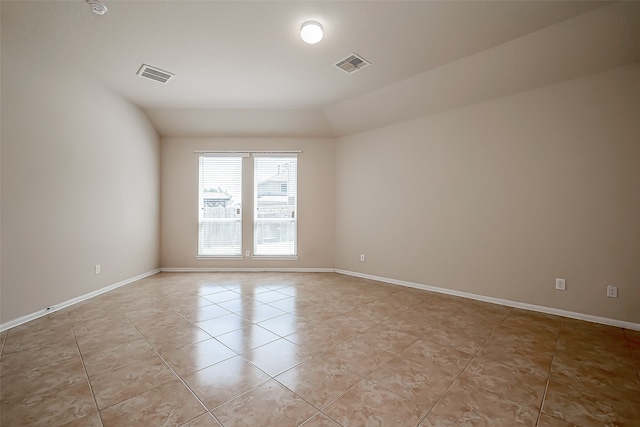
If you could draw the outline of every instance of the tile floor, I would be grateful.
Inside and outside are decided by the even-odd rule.
[[[1,333],[0,338],[1,390],[0,423],[3,427],[18,426],[267,426],[342,427],[359,426],[545,426],[640,426],[640,332],[578,321],[330,273],[161,273]]]

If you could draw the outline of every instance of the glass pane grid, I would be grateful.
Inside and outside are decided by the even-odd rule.
[[[242,217],[241,213],[242,191],[242,157],[209,157],[201,156],[200,160],[199,211],[198,256],[242,256]]]
[[[293,256],[297,254],[297,157],[254,157],[254,254],[258,256]]]

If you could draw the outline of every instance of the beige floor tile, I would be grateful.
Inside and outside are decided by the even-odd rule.
[[[279,292],[291,297],[297,297],[299,293],[300,287],[295,285],[296,284],[289,284],[286,286],[277,288],[278,292]]]
[[[74,420],[64,424],[60,427],[103,427],[102,422],[98,412],[97,413],[97,409],[96,412],[90,414]]]
[[[358,337],[340,343],[327,350],[323,356],[332,358],[337,361],[348,367],[350,371],[359,376],[364,377],[374,371],[377,367],[393,358],[393,354],[378,347],[374,344],[365,342]]]
[[[389,296],[374,301],[364,305],[362,309],[378,314],[384,318],[389,318],[399,314],[402,312],[406,311],[409,307],[395,298]]]
[[[598,325],[571,319],[567,319],[563,324],[558,339],[557,349],[562,351],[585,352],[599,352],[609,354],[615,354],[622,357],[629,357],[629,347],[623,329],[604,325]]]
[[[18,400],[2,401],[2,408],[0,426],[45,426],[62,425],[93,413],[97,410],[89,385],[86,379],[53,387],[49,386],[40,390],[35,390]]]
[[[225,290],[227,291],[219,292],[215,293],[204,296],[204,298],[214,303],[221,303],[238,299],[242,296],[238,293],[230,290]]]
[[[166,351],[170,349],[175,349],[211,339],[211,335],[207,333],[200,328],[189,323],[188,325],[183,325],[182,327],[171,329],[157,329],[145,336],[145,337],[154,348],[159,352]]]
[[[29,322],[24,323],[9,330],[12,334],[18,334],[31,333],[39,331],[50,331],[55,329],[58,327],[63,327],[68,328],[70,324],[69,316],[65,308],[35,319]]]
[[[285,314],[260,322],[258,325],[282,337],[285,337],[292,334],[309,328],[311,324],[303,319],[292,314]]]
[[[541,368],[525,360],[514,358],[509,359],[503,358],[498,359],[484,355],[479,355],[473,359],[460,376],[460,379],[469,384],[473,384],[476,388],[494,392],[517,403],[539,409],[542,403],[549,370]]]
[[[268,305],[274,308],[276,308],[286,313],[295,312],[297,306],[302,301],[294,296],[292,296],[287,294],[283,294],[285,297],[282,299],[277,300],[269,303]],[[306,303],[309,304],[311,303]]]
[[[78,325],[74,325],[74,331],[78,346],[82,353],[86,353],[96,351],[113,345],[127,342],[142,338],[142,336],[136,327],[125,317],[111,318],[108,322],[93,321],[90,323],[85,323]]]
[[[434,413],[429,413],[422,421],[417,427],[460,427],[462,424],[455,423],[449,419],[445,417],[441,417],[433,414]]]
[[[413,426],[418,424],[422,418],[426,415],[427,411],[407,400],[381,387],[372,381],[364,380],[356,386],[322,410],[322,411],[345,427],[358,426]]]
[[[252,310],[256,307],[264,305],[263,303],[256,301],[251,298],[237,298],[235,299],[218,303],[217,305],[231,312],[236,314]]]
[[[105,373],[120,367],[126,365],[144,360],[156,355],[155,351],[145,339],[141,338],[135,340],[110,346],[91,352],[81,355],[88,375],[93,376]]]
[[[169,368],[158,356],[155,355],[150,358],[126,365],[108,372],[91,377],[90,380],[97,404],[99,409],[103,409],[140,394],[166,383],[177,379],[176,375]]]
[[[493,332],[483,349],[486,353],[494,349],[500,351],[507,349],[515,352],[530,353],[542,357],[546,357],[550,362],[556,349],[557,339],[557,333],[548,331],[545,329],[537,329],[534,327],[523,327],[519,329],[502,325],[493,330]]]
[[[122,315],[118,308],[110,304],[104,303],[102,300],[102,295],[98,296],[71,306],[66,309],[70,320],[74,324],[78,324],[88,320],[101,319],[106,319],[112,316],[117,316]]]
[[[442,397],[454,380],[456,376],[449,375],[437,369],[430,369],[416,362],[411,358],[407,358],[404,354],[400,354],[395,358],[384,364],[375,370],[368,378],[384,388],[402,397],[429,411],[437,401]]]
[[[323,413],[319,412],[308,420],[303,423],[300,427],[342,427],[338,423],[327,416]]]
[[[362,317],[358,316],[354,311],[353,311],[335,316],[320,323],[325,328],[349,338],[354,337],[366,331],[373,326],[362,320]]]
[[[128,311],[122,314],[134,325],[142,330],[146,330],[148,326],[153,326],[157,323],[172,319],[176,321],[181,320],[179,315],[174,311],[166,307],[155,306],[143,309]]]
[[[555,381],[571,385],[575,390],[598,394],[603,397],[618,398],[640,402],[640,381],[637,381],[637,372],[631,361],[627,364],[621,365],[605,361],[598,363],[597,359],[586,361],[583,355],[569,355],[565,357],[557,357],[554,361],[551,374]]]
[[[256,366],[269,375],[273,377],[301,363],[310,358],[310,356],[306,355],[298,346],[284,339],[280,339],[245,353],[241,356]]]
[[[209,334],[214,337],[251,325],[251,323],[250,323],[233,313],[205,321],[196,323],[196,325]]]
[[[3,353],[5,341],[7,335],[7,331],[4,331],[0,332],[0,358],[1,358]]]
[[[395,355],[401,352],[419,339],[420,336],[405,332],[398,331],[380,326],[374,326],[356,338],[366,343],[373,345],[378,349],[388,352]]]
[[[335,273],[205,272],[197,273],[159,273],[0,333],[0,424],[92,426],[179,425],[225,427],[232,425],[293,425],[338,427],[380,425],[455,427],[477,425],[501,426],[536,425],[540,427],[636,425],[640,415],[640,332],[387,284]],[[216,419],[203,405],[224,415],[226,423]],[[103,409],[99,418],[96,398]]]
[[[617,426],[634,425],[640,418],[640,403],[637,397],[632,401],[599,394],[597,390],[586,390],[569,383],[557,380],[557,374],[551,374],[547,393],[542,411],[554,417],[581,426]]]
[[[500,427],[529,426],[536,426],[538,411],[528,407],[513,402],[505,398],[460,381],[456,381],[446,394],[435,406],[432,411],[433,416],[461,425],[482,425]]]
[[[541,412],[537,427],[579,427],[574,424],[566,422],[562,420],[555,418]]]
[[[349,337],[338,337],[322,335],[321,333],[316,333],[317,329],[315,328],[309,328],[286,336],[285,339],[297,345],[300,352],[306,356],[311,357],[316,356],[341,343],[346,341]]]
[[[214,416],[224,425],[239,427],[278,427],[297,426],[315,414],[317,410],[298,396],[274,380],[270,380],[242,395],[213,410]]]
[[[235,313],[240,316],[245,320],[251,323],[257,323],[277,317],[286,314],[286,312],[277,308],[267,304],[262,304],[264,305],[255,306],[250,309],[245,310]]]
[[[419,339],[404,350],[400,355],[407,358],[413,362],[431,370],[436,370],[453,377],[458,376],[469,363],[473,357],[465,352],[443,346],[437,343],[428,341],[427,339]]]
[[[258,293],[253,297],[256,301],[261,302],[266,304],[274,302],[288,298],[289,296],[285,294],[275,291],[268,291],[266,292]]]
[[[384,301],[389,302],[410,308],[412,308],[423,303],[422,299],[419,297],[425,292],[417,290],[408,288],[386,295],[383,298]]]
[[[336,343],[348,340],[358,334],[353,328],[348,327],[342,328],[344,320],[331,322],[336,317],[333,317],[327,320],[318,322],[314,324],[310,324],[308,328],[297,331],[296,333],[301,336],[308,336],[313,337],[326,343]]]
[[[429,325],[429,330],[420,339],[432,342],[473,355],[482,347],[489,337],[491,333],[491,329],[481,327],[476,329],[466,329],[454,327],[445,322],[434,322]]]
[[[198,295],[203,296],[221,292],[230,290],[220,284],[214,283],[202,282],[197,285],[197,289],[196,291]]]
[[[11,353],[4,354],[0,361],[0,378],[9,373],[20,372],[39,367],[42,365],[74,358],[79,358],[80,354],[77,345],[73,342],[66,340],[53,343],[44,347],[23,350]]]
[[[136,426],[145,427],[149,426],[160,427],[180,425],[205,413],[207,411],[196,398],[181,382],[176,380],[133,397],[100,411],[104,427],[120,427],[125,426],[132,427]]]
[[[262,383],[269,379],[269,376],[253,365],[238,356],[232,358],[182,377],[184,381],[209,409],[213,409]]]
[[[73,386],[80,383],[86,383],[87,379],[80,356],[54,361],[40,365],[30,367],[25,370],[16,371],[3,369],[2,374],[0,392],[0,397],[3,403],[11,402],[28,401],[33,394],[52,394],[65,388]]]
[[[354,311],[354,307],[343,308],[335,305],[330,302],[326,303],[315,303],[302,300],[308,304],[302,304],[299,310],[296,310],[295,315],[309,321],[318,322],[329,319],[336,316],[347,312]]]
[[[214,338],[176,348],[165,347],[158,350],[160,355],[176,372],[180,376],[186,375],[230,358],[236,356],[236,353]]]
[[[202,415],[201,415],[187,423],[184,424],[180,427],[222,427],[220,423],[208,412]]]
[[[555,334],[559,331],[564,318],[555,315],[514,308],[502,323],[501,325],[513,327],[517,329],[525,328],[528,329],[544,329]]]
[[[188,320],[194,323],[200,322],[212,319],[226,315],[230,314],[230,312],[224,308],[216,304],[209,303],[209,305],[192,307],[184,307],[175,310],[182,315]]]
[[[58,347],[71,347],[75,345],[75,338],[71,329],[71,325],[68,321],[64,322],[54,323],[49,329],[44,326],[31,327],[27,324],[8,330],[3,350],[4,355],[15,352],[45,348],[53,346]]]
[[[300,396],[306,401],[320,409],[343,394],[353,386],[359,382],[362,378],[351,371],[349,366],[343,363],[338,359],[323,354],[307,361],[291,369],[276,377],[276,380]]]
[[[256,325],[245,326],[245,327],[216,337],[219,341],[237,353],[243,353],[254,349],[268,343],[272,342],[281,338],[280,336],[275,334],[260,326]]]
[[[143,335],[147,336],[157,334],[162,331],[171,330],[177,330],[185,328],[193,324],[176,312],[169,309],[164,310],[155,307],[150,309],[132,311],[125,314],[131,322]]]

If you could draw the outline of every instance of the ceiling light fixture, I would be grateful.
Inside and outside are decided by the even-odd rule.
[[[101,16],[106,14],[107,10],[107,6],[103,4],[96,0],[87,0],[87,3],[90,5],[92,12],[96,14]]]
[[[323,36],[323,28],[321,24],[317,22],[313,21],[308,21],[303,23],[301,28],[300,35],[303,41],[309,44],[315,44],[322,40]]]

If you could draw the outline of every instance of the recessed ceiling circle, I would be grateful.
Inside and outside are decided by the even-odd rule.
[[[322,40],[323,36],[323,28],[321,24],[317,22],[313,21],[308,21],[302,24],[301,29],[300,35],[303,41],[309,44],[315,44]]]

